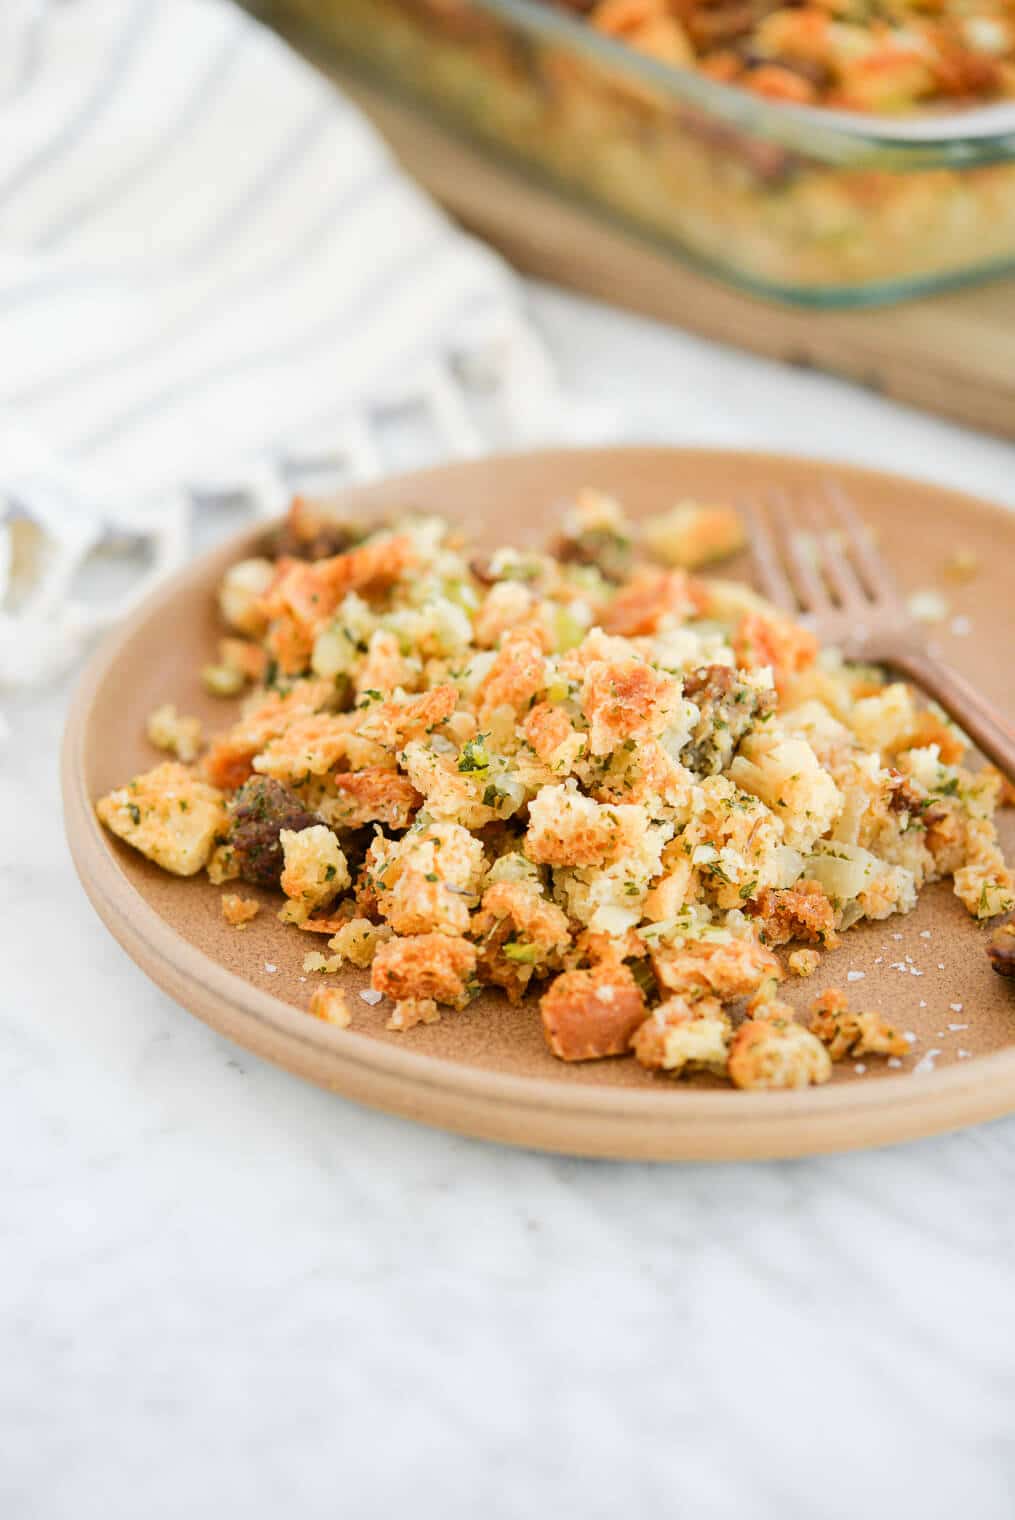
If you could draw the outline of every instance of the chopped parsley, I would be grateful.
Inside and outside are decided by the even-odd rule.
[[[490,758],[485,746],[485,740],[488,736],[484,734],[478,734],[475,738],[467,741],[462,750],[458,760],[458,770],[462,773],[471,773],[488,769],[490,764]]]

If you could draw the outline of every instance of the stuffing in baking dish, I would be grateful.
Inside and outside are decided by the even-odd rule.
[[[1008,0],[808,0],[788,5],[782,0],[544,0],[562,9],[586,15],[595,29],[667,64],[696,68],[718,81],[749,89],[772,100],[881,114],[900,114],[930,107],[978,104],[1015,95],[1015,10]]]
[[[1010,0],[745,0],[434,0],[246,0],[297,37],[310,37],[344,69],[351,65],[472,141],[482,142],[606,215],[727,277],[785,299],[834,304],[885,300],[1008,267],[1015,258],[1015,169],[1011,139],[1000,120],[975,141],[965,137],[969,109],[1009,101],[1015,91],[1015,10]],[[935,118],[936,143],[889,140],[899,120],[907,132],[915,117]],[[800,117],[799,106],[820,108],[821,120]],[[875,117],[885,119],[884,134],[868,130]]]
[[[833,1057],[899,1053],[899,1033],[827,992],[806,1028],[778,998],[785,951],[796,972],[860,921],[911,912],[923,885],[947,876],[969,913],[985,920],[1011,909],[1015,895],[991,821],[1001,785],[997,773],[966,768],[963,737],[906,686],[849,666],[740,583],[698,577],[685,567],[738,545],[729,511],[688,502],[640,526],[613,499],[589,489],[568,509],[552,548],[476,554],[444,520],[412,516],[360,533],[347,529],[336,553],[323,508],[295,501],[277,552],[232,566],[219,589],[227,636],[206,678],[213,691],[244,686],[242,709],[189,763],[168,759],[97,802],[106,827],[168,871],[277,890],[283,923],[320,936],[304,967],[324,979],[346,966],[370,970],[374,994],[390,999],[390,1028],[404,1030],[456,1013],[488,986],[538,1007],[549,1048],[565,1062],[626,1055],[670,1076],[706,1071],[744,1088],[793,1087],[827,1080]],[[150,732],[158,744],[198,743],[197,729],[163,710]],[[240,929],[257,905],[229,892],[222,911]]]

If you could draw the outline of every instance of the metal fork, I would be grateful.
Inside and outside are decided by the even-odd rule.
[[[773,492],[761,503],[744,503],[756,570],[762,591],[774,604],[796,617],[803,617],[821,641],[836,646],[847,659],[886,666],[913,681],[935,700],[1009,780],[1015,781],[1015,726],[958,674],[929,650],[924,635],[907,611],[892,577],[851,502],[839,485],[829,482],[821,498],[796,504],[787,492]]]

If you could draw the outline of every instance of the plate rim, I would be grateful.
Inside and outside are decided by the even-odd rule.
[[[915,1139],[1001,1116],[1015,1109],[1015,1045],[942,1070],[881,1078],[875,1083],[768,1093],[689,1089],[676,1092],[561,1084],[551,1079],[481,1069],[329,1026],[244,979],[189,942],[149,904],[126,877],[95,814],[85,781],[85,749],[90,709],[107,676],[135,635],[194,578],[250,549],[272,526],[266,520],[248,526],[191,560],[146,597],[91,655],[73,691],[59,758],[65,831],[75,870],[98,916],[142,971],[187,1010],[242,1047],[357,1102],[479,1138],[576,1155],[645,1160],[760,1159],[837,1152]],[[705,447],[620,445],[507,452],[439,465],[346,488],[337,494],[361,501],[452,472],[480,473],[514,461],[538,462],[599,455],[664,456],[676,465],[687,456],[823,468],[851,476],[918,484],[940,498],[1001,517],[1012,532],[1012,512],[964,491],[877,469],[803,454]]]

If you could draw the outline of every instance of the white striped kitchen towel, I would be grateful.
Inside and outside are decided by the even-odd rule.
[[[402,175],[370,125],[317,74],[226,0],[0,0],[0,521],[0,581],[18,570],[14,527],[28,519],[51,530],[60,550],[20,611],[0,611],[0,679],[25,673],[25,617],[35,617],[39,665],[73,647],[94,615],[73,601],[69,588],[75,564],[99,533],[124,522],[157,527],[161,570],[184,550],[186,504],[214,493],[254,489],[269,508],[277,506],[293,459],[342,453],[359,476],[373,470],[370,411],[418,402],[436,423],[445,451],[470,452],[481,442],[455,377],[482,367],[502,399],[503,440],[518,442],[544,428],[556,395],[552,373],[521,309],[519,285],[500,259],[459,231]]]

